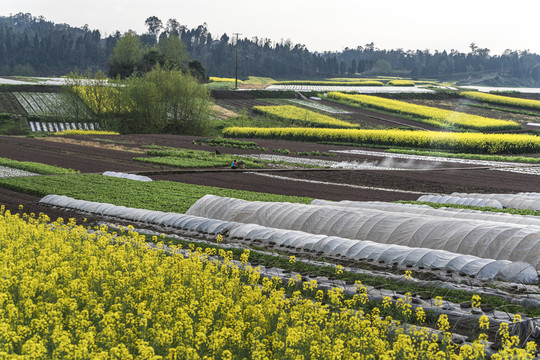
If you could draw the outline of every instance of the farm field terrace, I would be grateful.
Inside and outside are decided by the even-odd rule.
[[[512,121],[486,118],[453,111],[449,111],[436,108],[428,107],[406,103],[406,102],[365,95],[357,95],[329,92],[327,98],[337,101],[345,102],[354,106],[365,106],[393,112],[416,116],[429,124],[443,128],[448,127],[452,127],[464,129],[485,130],[507,130],[520,128],[519,124]]]
[[[16,218],[21,220],[23,212],[38,214],[42,212],[50,216],[53,220],[60,216],[66,219],[63,223],[68,223],[70,218],[76,218],[81,222],[86,218],[85,226],[89,224],[98,225],[105,220],[96,214],[83,214],[73,211],[51,207],[38,203],[40,196],[53,193],[69,195],[76,198],[156,210],[184,212],[197,200],[207,194],[212,194],[249,200],[268,201],[290,201],[308,203],[314,197],[332,200],[414,200],[418,198],[418,192],[476,192],[481,190],[495,192],[540,191],[540,185],[537,176],[490,170],[488,167],[479,168],[473,165],[459,165],[444,163],[435,168],[420,170],[420,163],[396,160],[394,166],[407,166],[411,168],[391,171],[385,170],[359,171],[289,168],[282,168],[275,172],[271,168],[263,175],[249,171],[232,171],[226,167],[214,169],[180,169],[137,162],[134,158],[144,156],[150,147],[201,150],[212,152],[217,148],[223,154],[231,155],[264,154],[282,154],[271,149],[289,150],[289,155],[300,158],[323,159],[322,155],[313,154],[332,153],[337,150],[352,149],[346,146],[286,141],[269,139],[255,140],[242,148],[242,142],[229,142],[225,139],[212,142],[199,141],[198,137],[164,135],[122,135],[116,136],[94,135],[42,138],[41,139],[4,137],[0,137],[0,150],[6,151],[6,156],[21,161],[37,160],[39,154],[39,161],[53,165],[63,164],[82,173],[77,174],[54,176],[35,176],[31,178],[0,179],[0,199],[12,213],[21,214]],[[470,301],[473,293],[460,290],[435,290],[426,284],[433,279],[430,274],[413,271],[411,276],[422,280],[418,280],[419,287],[414,287],[389,278],[393,276],[403,277],[403,273],[387,274],[388,278],[378,279],[369,275],[359,275],[348,270],[346,265],[344,270],[335,263],[329,263],[327,267],[303,265],[302,259],[289,259],[290,256],[277,253],[269,257],[262,255],[266,249],[252,249],[250,254],[242,249],[234,248],[235,244],[217,244],[213,241],[216,246],[220,245],[225,252],[219,255],[219,247],[215,250],[206,243],[200,245],[196,240],[180,243],[172,238],[156,238],[152,240],[148,235],[144,241],[165,241],[168,245],[181,244],[196,256],[195,247],[201,247],[199,253],[202,257],[211,256],[213,250],[221,261],[226,261],[224,256],[230,261],[233,257],[237,262],[239,278],[231,278],[237,288],[244,289],[241,305],[233,294],[228,298],[229,293],[220,292],[218,300],[236,304],[241,313],[243,304],[250,308],[247,289],[256,276],[253,271],[244,272],[247,266],[246,262],[254,261],[252,268],[259,262],[268,267],[275,266],[286,269],[291,272],[286,280],[274,283],[273,291],[257,295],[259,304],[264,303],[266,310],[277,304],[287,306],[289,300],[296,304],[286,312],[277,311],[276,316],[287,324],[284,329],[301,329],[298,333],[304,333],[308,328],[296,326],[292,319],[298,305],[305,315],[308,308],[312,309],[317,293],[308,287],[314,284],[311,280],[317,274],[342,280],[331,280],[337,285],[362,279],[362,285],[358,284],[360,290],[365,282],[371,291],[382,291],[373,289],[371,285],[392,289],[398,293],[397,297],[402,298],[398,291],[413,288],[424,297],[440,296],[457,303]],[[63,231],[63,236],[51,233],[43,235],[54,239],[49,246],[62,246],[66,251],[61,253],[75,260],[80,268],[90,264],[93,258],[102,258],[103,264],[113,258],[127,264],[129,269],[134,269],[135,273],[125,272],[124,286],[111,286],[110,296],[104,293],[97,301],[104,302],[104,316],[112,316],[113,311],[123,319],[130,317],[126,314],[137,310],[132,310],[145,299],[139,297],[137,302],[128,301],[126,294],[135,294],[137,286],[130,281],[154,282],[149,291],[156,291],[153,301],[145,307],[146,314],[152,313],[153,319],[163,319],[153,312],[163,310],[162,301],[167,302],[168,306],[175,306],[175,296],[169,296],[163,281],[156,281],[155,274],[159,273],[172,281],[184,283],[180,276],[195,269],[197,274],[193,273],[193,277],[183,278],[188,282],[205,283],[215,275],[220,277],[221,281],[227,281],[228,275],[211,271],[197,256],[190,258],[187,252],[183,253],[184,258],[165,256],[161,252],[144,251],[143,239],[133,233],[128,229],[114,229],[118,234],[126,236],[114,241],[126,241],[119,251],[111,252],[115,247],[110,246],[112,235],[102,235],[97,243],[90,243],[80,227],[66,232],[59,222],[56,228]],[[420,327],[425,324],[434,329],[448,330],[445,316],[438,326],[438,313],[426,312],[426,320],[422,320],[422,312],[417,319],[416,311],[411,312],[410,320],[406,320],[408,306],[402,307],[403,299],[395,310],[390,299],[387,307],[383,308],[380,301],[368,301],[364,304],[360,300],[364,290],[359,291],[355,306],[353,295],[341,296],[339,290],[324,290],[323,294],[327,309],[316,312],[323,318],[328,320],[340,318],[339,330],[333,326],[337,324],[331,321],[322,328],[318,326],[317,334],[327,334],[331,339],[343,341],[343,356],[354,350],[352,335],[358,333],[358,328],[354,331],[344,331],[342,326],[347,326],[346,321],[356,321],[353,316],[339,311],[338,300],[340,305],[349,304],[355,309],[361,309],[366,319],[373,316],[373,311],[383,316],[380,328],[368,330],[385,332],[392,328],[384,317],[389,316],[400,322],[409,321]],[[124,354],[130,353],[137,354],[142,351],[149,354],[152,350],[155,354],[166,354],[176,341],[165,346],[160,342],[163,337],[154,337],[152,331],[148,331],[145,336],[142,331],[134,334],[136,338],[146,342],[145,348],[135,346],[130,342],[115,346],[117,350],[121,348]],[[482,295],[482,304],[524,314],[534,315],[536,310],[511,303],[507,300],[494,296]],[[155,181],[147,183],[108,177],[97,174],[88,174],[88,172],[100,173],[107,170],[155,173],[152,177]],[[75,294],[71,297],[78,303],[83,300],[78,294],[87,294],[87,300],[95,296],[94,288],[95,283],[87,282],[88,278],[82,275],[79,284],[88,290],[75,292],[72,288],[73,281],[57,281],[57,286],[66,286],[65,294]],[[324,157],[333,161],[349,161],[381,163],[382,158],[373,154],[358,155],[346,153],[335,153],[335,157]],[[251,340],[240,341],[242,337],[237,341],[228,341],[219,348],[220,352],[230,351],[233,355],[240,351],[251,353],[254,349],[248,348]],[[481,333],[478,319],[474,323],[474,331],[468,333],[463,325],[454,328],[454,320],[450,318],[449,323],[453,332],[468,334],[473,341]],[[24,240],[8,245],[18,247],[21,256],[28,252],[26,246],[50,249],[42,244],[43,238],[32,244]],[[193,336],[189,331],[174,330],[185,347],[177,351],[185,351],[193,344],[187,340],[182,336]],[[403,336],[396,338],[392,336],[383,339],[388,342],[384,347],[385,351],[400,346]],[[245,321],[250,327],[256,323],[263,329],[266,323],[261,319],[255,321],[253,317],[246,319],[235,316],[235,321]],[[206,334],[206,342],[218,335],[202,328],[202,322],[192,322],[193,326]],[[101,338],[96,338],[95,346],[87,351],[106,351],[107,347]],[[198,296],[200,314],[207,313],[209,308],[204,301],[205,297]],[[194,353],[214,354],[209,347],[197,347],[193,342]],[[64,334],[75,342],[78,338],[77,332],[66,328]],[[105,322],[98,323],[93,325],[96,334],[104,333]],[[188,321],[174,318],[170,324],[160,329],[174,328],[175,324]],[[40,335],[43,341],[53,341],[54,335],[45,332]],[[19,270],[24,272],[27,261],[23,258],[18,258]],[[124,299],[122,310],[114,306],[114,298]],[[301,273],[307,273],[310,278],[300,282],[294,279],[297,274],[302,279]],[[221,324],[226,319],[214,311],[216,324]],[[304,348],[297,347],[295,354],[306,354]],[[105,276],[104,284],[109,284],[114,278]],[[39,232],[47,227],[35,222]],[[19,226],[13,217],[5,221]],[[95,268],[94,274],[102,273],[104,268]],[[216,288],[208,288],[207,296],[211,295]],[[318,335],[314,338],[305,338],[311,341],[320,341]],[[258,332],[263,340],[267,330]],[[30,275],[40,279],[41,274],[37,272]],[[494,331],[488,335],[491,342],[494,338]],[[265,280],[259,277],[257,282],[263,285]],[[89,314],[93,314],[92,305],[88,305]],[[65,313],[66,319],[71,319],[72,313]],[[275,337],[281,336],[278,331],[272,339],[282,341]],[[91,315],[88,320],[93,323],[96,318]],[[185,260],[187,263],[175,263],[176,260]],[[284,332],[285,343],[287,336],[291,332]],[[492,331],[499,326],[492,323]],[[117,334],[121,334],[121,330],[114,328]],[[19,209],[18,204],[23,204],[23,210]],[[170,268],[175,269],[170,275],[168,272]],[[101,230],[104,234],[107,230],[102,226]],[[234,256],[226,253],[234,250]],[[321,277],[317,282],[325,284]],[[382,151],[371,150],[379,155]],[[288,353],[279,357],[288,358]],[[336,335],[343,332],[350,335]],[[67,263],[63,270],[68,271]],[[205,280],[199,276],[208,276]],[[224,282],[218,286],[227,286]],[[275,309],[284,309],[280,305]],[[149,271],[142,270],[149,266]],[[287,285],[293,280],[294,285]],[[295,295],[295,290],[302,293]],[[28,233],[35,231],[29,228]],[[183,267],[194,265],[194,268]],[[439,349],[444,348],[441,342]],[[162,320],[154,320],[154,324]],[[463,351],[469,351],[466,346]],[[297,155],[303,153],[311,155]],[[196,305],[190,303],[191,308]],[[85,304],[92,303],[86,300]],[[215,300],[216,296],[210,297]]]

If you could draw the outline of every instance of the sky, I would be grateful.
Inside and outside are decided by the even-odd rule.
[[[29,13],[35,16],[43,15],[47,20],[79,27],[87,24],[90,29],[99,29],[103,35],[121,31],[134,30],[140,34],[146,32],[145,19],[155,15],[165,23],[171,17],[191,29],[206,22],[210,33],[217,38],[223,34],[242,33],[241,37],[254,38],[268,38],[274,42],[289,40],[294,44],[304,44],[310,51],[340,51],[347,47],[354,48],[373,42],[378,49],[429,50],[469,52],[472,41],[479,47],[491,49],[491,55],[498,55],[507,49],[524,50],[540,54],[540,23],[537,19],[540,8],[540,0],[455,0],[447,1],[423,0],[253,0],[136,0],[0,0],[0,15],[6,16],[20,12]]]

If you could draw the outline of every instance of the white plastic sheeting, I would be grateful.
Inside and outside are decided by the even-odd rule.
[[[260,225],[218,220],[183,214],[146,210],[80,200],[58,195],[47,195],[39,201],[49,205],[80,210],[96,214],[113,216],[133,221],[143,222],[213,235],[220,233],[226,234],[230,237],[251,241],[257,241],[269,246],[277,246],[299,251],[319,253],[329,257],[345,258],[352,261],[367,260],[378,263],[393,264],[404,267],[409,266],[431,269],[448,270],[485,280],[497,279],[525,283],[535,283],[539,281],[537,272],[531,265],[521,262],[512,262],[505,260],[484,259],[474,256],[470,256],[439,250],[382,244],[370,241],[353,240],[334,236],[319,235],[306,232],[265,227]]]
[[[373,202],[351,201],[346,200],[337,202],[317,199],[311,202],[312,205],[327,206],[341,206],[355,208],[373,209],[382,211],[386,211],[402,213],[408,213],[429,216],[435,216],[445,218],[492,221],[500,223],[511,223],[515,224],[540,226],[540,217],[529,215],[517,215],[505,213],[488,212],[468,209],[448,208],[444,207],[436,209],[427,205],[393,203],[372,201]]]
[[[88,130],[99,130],[99,123],[67,123],[69,122],[61,123],[56,123],[33,121],[28,121],[29,125],[32,132],[40,131],[49,132],[54,132],[59,131],[83,129]]]
[[[422,195],[416,200],[423,202],[430,202],[444,204],[452,204],[474,206],[489,207],[493,207],[501,209],[503,208],[502,204],[498,201],[493,199],[478,198],[470,197],[461,197],[442,195]]]
[[[530,193],[521,195],[519,194],[486,194],[464,193],[452,193],[451,196],[459,197],[491,199],[499,201],[505,208],[527,209],[532,210],[540,210],[540,196],[534,195],[536,193]]]
[[[206,195],[195,203],[185,214],[224,220],[257,224],[265,226],[360,240],[368,240],[381,243],[443,250],[490,259],[527,262],[540,271],[540,227],[511,224],[501,224],[489,221],[444,218],[431,216],[419,216],[414,214],[387,212],[370,209],[349,208],[332,206],[321,206],[287,203],[252,202],[236,199]]]
[[[107,171],[103,173],[103,175],[113,177],[124,178],[139,181],[147,182],[152,181],[152,179],[146,176],[137,175],[133,174],[118,172],[111,171]]]

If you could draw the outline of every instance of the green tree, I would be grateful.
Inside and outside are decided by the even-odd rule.
[[[144,53],[141,42],[138,36],[134,31],[130,30],[123,35],[118,41],[109,59],[109,76],[113,78],[119,76],[122,78],[127,78],[134,72],[136,65],[140,62],[143,57]]]
[[[62,91],[65,102],[61,105],[71,113],[75,122],[78,122],[83,119],[86,112],[86,105],[80,100],[78,89],[84,85],[84,76],[76,69],[64,78],[64,86],[62,86]]]
[[[126,80],[121,88],[125,95],[125,103],[129,109],[129,115],[119,118],[119,131],[126,133],[165,133],[199,135],[203,135],[208,127],[211,98],[209,91],[192,77],[181,70],[166,68],[157,65],[153,70],[140,76],[133,76]]]
[[[164,57],[166,62],[171,66],[178,68],[183,68],[189,62],[190,56],[187,50],[185,45],[179,37],[175,35],[165,35],[160,37],[158,47],[161,53]]]

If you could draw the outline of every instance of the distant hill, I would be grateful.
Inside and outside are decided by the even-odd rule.
[[[240,77],[259,76],[277,79],[321,79],[331,77],[375,76],[380,75],[419,78],[430,78],[467,84],[474,84],[518,86],[540,86],[540,56],[529,52],[507,50],[503,55],[490,55],[490,50],[481,48],[472,43],[469,53],[421,50],[380,50],[372,43],[352,49],[347,48],[340,52],[311,52],[304,45],[291,43],[287,41],[275,42],[269,39],[251,38],[240,38],[237,42],[226,34],[214,35],[209,32],[206,23],[190,30],[172,18],[164,25],[157,17],[150,17],[152,24],[147,33],[139,35],[142,43],[149,47],[156,45],[160,35],[173,34],[180,36],[193,59],[201,60],[208,74],[213,76],[230,77],[235,75],[235,53],[238,46]],[[7,17],[0,17],[0,75],[57,76],[66,74],[74,69],[95,71],[100,69],[107,73],[107,61],[121,34],[117,32],[103,39],[99,30],[92,30],[87,27],[79,28],[64,24],[56,24],[41,17],[20,13]]]

